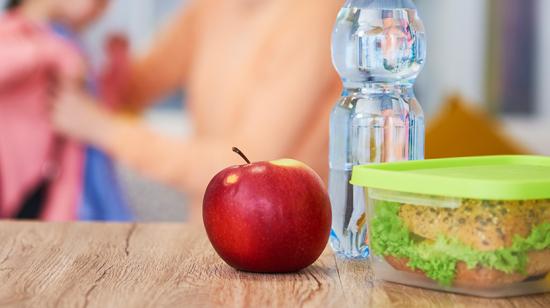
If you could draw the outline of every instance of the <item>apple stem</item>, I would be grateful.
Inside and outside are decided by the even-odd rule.
[[[250,161],[242,151],[236,147],[233,147],[232,150],[239,155],[245,160],[247,164],[248,164],[252,163]]]

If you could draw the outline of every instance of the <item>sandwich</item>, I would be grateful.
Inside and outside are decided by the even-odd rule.
[[[383,257],[394,269],[424,276],[444,286],[487,288],[499,287],[514,283],[546,276],[550,271],[550,200],[530,201],[493,201],[464,199],[458,208],[450,208],[415,205],[384,201],[375,201],[369,232],[370,245],[375,255]]]

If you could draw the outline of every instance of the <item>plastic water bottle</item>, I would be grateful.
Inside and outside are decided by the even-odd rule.
[[[414,4],[411,0],[348,0],[339,13],[333,35],[332,50],[333,62],[343,81],[344,89],[342,96],[332,111],[330,127],[330,173],[329,188],[333,211],[331,245],[337,254],[349,258],[366,258],[369,254],[366,229],[365,194],[363,189],[349,184],[353,165],[405,160],[419,160],[424,158],[424,139],[425,131],[423,111],[414,94],[413,85],[424,64],[426,54],[425,31]]]

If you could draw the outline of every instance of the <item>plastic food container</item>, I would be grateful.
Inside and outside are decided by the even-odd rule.
[[[368,240],[372,253],[372,265],[377,279],[426,288],[486,297],[504,297],[546,292],[550,289],[550,158],[529,156],[492,156],[480,157],[401,162],[376,165],[356,166],[353,171],[352,184],[365,187],[368,222]]]

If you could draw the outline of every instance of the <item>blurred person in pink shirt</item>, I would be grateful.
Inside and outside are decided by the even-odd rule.
[[[139,121],[123,118],[99,108],[85,93],[68,89],[62,92],[54,107],[53,118],[59,131],[99,147],[128,165],[157,180],[170,184],[186,193],[191,201],[191,221],[200,221],[200,205],[206,185],[216,172],[232,164],[242,164],[240,158],[231,151],[232,146],[238,146],[253,160],[268,160],[289,157],[304,161],[326,178],[328,171],[328,132],[329,114],[341,91],[340,81],[331,63],[330,46],[332,27],[343,1],[313,0],[190,0],[182,11],[158,37],[149,51],[131,63],[127,90],[119,98],[129,108],[142,110],[173,89],[184,88],[194,130],[188,138],[180,140],[155,133]]]
[[[83,153],[79,143],[59,135],[54,132],[49,115],[53,94],[60,86],[69,84],[83,90],[86,71],[86,66],[77,48],[67,40],[55,34],[50,27],[50,22],[54,21],[62,23],[76,30],[82,29],[97,17],[103,10],[107,0],[10,0],[7,6],[8,12],[0,18],[0,218],[12,218],[56,220],[72,220],[76,218],[82,191]]]

